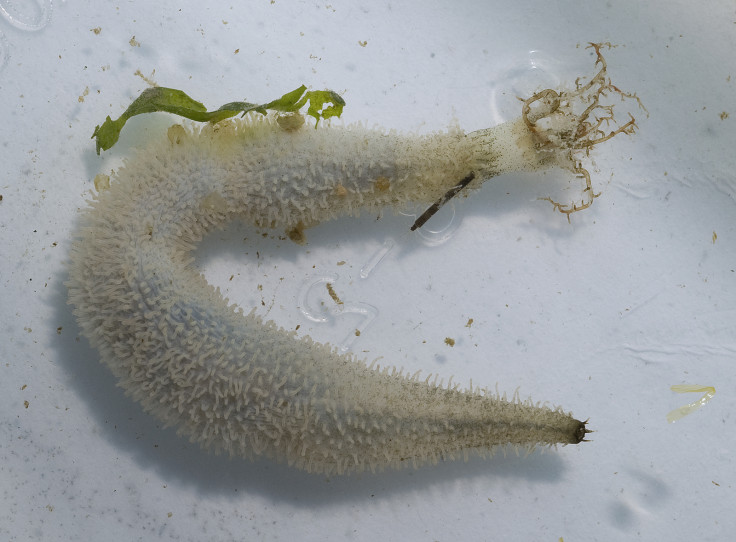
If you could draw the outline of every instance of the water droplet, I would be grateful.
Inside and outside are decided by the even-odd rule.
[[[543,88],[557,88],[560,84],[559,77],[554,74],[559,72],[559,61],[543,52],[536,50],[531,50],[524,58],[513,61],[505,71],[495,78],[491,93],[491,110],[493,120],[498,124],[518,118],[521,108],[521,103],[517,98],[528,98]]]
[[[383,244],[363,266],[360,270],[360,277],[365,280],[376,267],[393,248],[395,245],[395,241],[389,238],[385,240]]]
[[[12,3],[6,0],[0,0],[0,15],[10,24],[16,28],[27,31],[37,31],[47,26],[51,19],[53,8],[53,4],[52,0],[34,0],[22,3],[23,9],[19,9],[17,3]]]

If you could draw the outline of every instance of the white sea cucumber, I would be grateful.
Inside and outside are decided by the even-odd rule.
[[[280,228],[294,232],[336,217],[419,201],[430,205],[471,174],[471,189],[499,173],[557,165],[586,177],[589,202],[594,195],[576,154],[609,137],[601,132],[591,109],[576,114],[570,104],[576,98],[597,105],[598,97],[611,88],[603,68],[588,84],[566,92],[544,91],[526,101],[520,120],[467,135],[458,130],[423,136],[369,130],[360,126],[308,128],[286,131],[271,117],[229,121],[200,129],[175,127],[171,137],[150,145],[118,172],[109,189],[102,191],[83,214],[70,256],[69,299],[83,332],[120,381],[120,385],[151,414],[206,448],[247,457],[264,455],[312,472],[339,473],[425,463],[476,453],[484,455],[498,446],[581,443],[588,429],[568,413],[474,388],[443,387],[389,368],[375,370],[351,355],[339,355],[333,347],[303,338],[230,305],[192,266],[192,251],[204,234],[237,218],[255,226]],[[632,132],[633,121],[616,131]],[[557,205],[564,213],[579,209]]]

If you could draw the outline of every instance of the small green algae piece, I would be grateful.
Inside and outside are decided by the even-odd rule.
[[[302,86],[266,104],[257,104],[241,101],[228,103],[213,111],[208,111],[202,103],[195,100],[181,90],[163,87],[148,88],[141,93],[118,119],[113,120],[108,115],[102,125],[97,125],[92,136],[96,141],[96,151],[99,156],[101,150],[108,150],[116,143],[125,124],[129,118],[140,114],[158,112],[168,112],[194,121],[216,123],[239,114],[243,115],[253,111],[266,115],[269,110],[284,113],[297,112],[309,101],[307,114],[315,118],[318,124],[321,119],[341,116],[345,103],[341,96],[332,90],[314,91],[307,91],[306,85]]]

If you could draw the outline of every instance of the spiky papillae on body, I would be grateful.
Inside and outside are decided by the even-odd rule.
[[[459,390],[388,369],[376,370],[350,355],[339,355],[334,348],[291,333],[229,304],[192,266],[192,250],[206,233],[236,219],[261,227],[282,228],[298,241],[306,228],[337,217],[420,201],[435,209],[460,190],[478,188],[484,181],[502,173],[561,166],[585,181],[582,202],[566,205],[552,201],[556,209],[568,215],[590,206],[595,198],[589,174],[580,161],[594,146],[622,133],[632,134],[636,126],[633,117],[624,125],[615,125],[612,106],[599,103],[609,93],[638,100],[634,94],[623,93],[608,80],[600,45],[590,44],[597,54],[598,74],[569,91],[542,90],[524,102],[520,119],[466,135],[458,130],[423,136],[368,130],[361,126],[309,129],[293,119],[245,118],[196,129],[173,126],[167,139],[142,150],[82,214],[78,234],[71,251],[69,298],[83,331],[128,392],[152,414],[207,448],[247,457],[262,454],[313,472],[338,473],[425,463],[475,453],[483,455],[504,444],[532,447],[538,444],[580,443],[589,431],[569,413],[479,389]],[[610,122],[616,127],[607,133],[602,130]]]

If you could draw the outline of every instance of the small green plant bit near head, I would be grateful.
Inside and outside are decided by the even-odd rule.
[[[97,125],[91,138],[96,140],[96,151],[99,155],[101,150],[108,150],[118,141],[120,133],[128,119],[139,114],[158,112],[168,112],[194,121],[216,123],[239,114],[244,115],[250,112],[257,112],[265,115],[269,111],[284,113],[296,113],[309,102],[307,114],[315,118],[317,123],[321,120],[341,115],[345,102],[336,92],[328,90],[320,91],[308,91],[306,86],[302,86],[268,103],[256,104],[241,101],[229,103],[209,112],[202,103],[195,100],[181,90],[157,86],[144,90],[119,118],[113,121],[109,115],[102,125]]]

